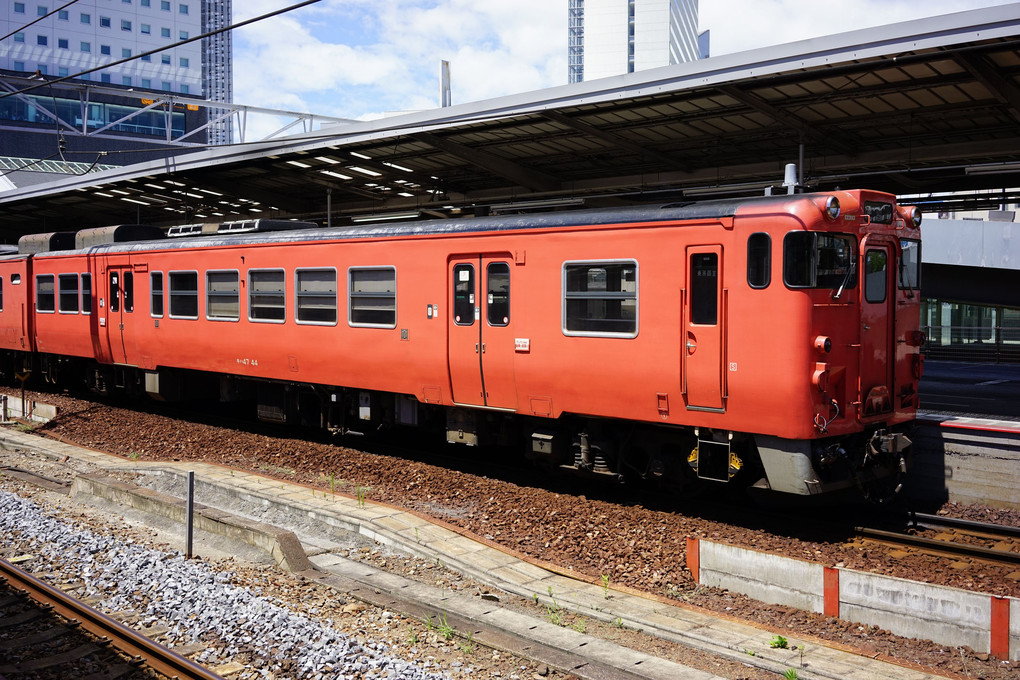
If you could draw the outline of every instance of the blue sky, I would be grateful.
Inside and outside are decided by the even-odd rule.
[[[439,64],[444,59],[451,62],[453,102],[457,104],[566,84],[567,0],[325,0],[239,30],[234,35],[234,103],[358,119],[376,118],[387,113],[434,108],[439,104]],[[889,23],[1007,3],[1003,0],[700,0],[700,29],[711,29],[713,56]],[[234,2],[234,20],[239,21],[292,4],[296,0],[246,0]]]

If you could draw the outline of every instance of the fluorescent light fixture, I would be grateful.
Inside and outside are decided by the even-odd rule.
[[[311,167],[311,165],[303,162],[292,160],[287,160],[286,163],[299,168],[306,169]]]
[[[130,198],[123,197],[122,196],[120,200],[136,204],[145,206],[149,206],[150,204],[144,201],[134,199]]]
[[[416,195],[415,194],[407,192],[398,192],[398,195],[402,197],[413,197]]]
[[[357,223],[366,222],[385,221],[415,219],[419,217],[419,213],[415,211],[413,212],[383,213],[358,215],[351,218],[353,222]]]
[[[1005,174],[1020,171],[1020,163],[1015,162],[1011,163],[1001,163],[985,164],[965,167],[964,171],[966,175],[988,174]]]
[[[113,194],[103,192],[95,191],[94,194],[95,195],[103,197],[110,198],[114,197]]]
[[[111,189],[110,191],[113,193],[126,196],[131,196],[130,192],[118,189]]]
[[[387,162],[383,162],[383,165],[407,172],[413,172],[413,170],[409,168],[392,163]]]
[[[344,175],[344,174],[328,170],[320,170],[319,172],[322,174],[343,180],[351,180],[353,176]]]
[[[355,157],[367,160],[370,160],[371,158],[370,156],[366,155],[356,152],[351,151],[350,154]]]
[[[329,157],[323,156],[317,156],[316,159],[320,161],[324,162],[328,164],[338,164],[342,162],[340,161]]]
[[[381,173],[371,170],[357,166],[350,166],[346,169],[353,171],[372,177],[377,177],[381,176]]]
[[[571,198],[569,199],[553,199],[515,202],[500,204],[494,204],[490,206],[490,213],[495,214],[525,210],[538,210],[561,207],[579,206],[584,205],[584,199],[580,198]]]

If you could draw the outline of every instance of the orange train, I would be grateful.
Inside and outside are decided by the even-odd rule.
[[[310,224],[266,220],[160,229],[135,225],[23,237],[17,254],[0,255],[0,347],[7,372],[31,370],[51,382],[144,393],[163,400],[219,397],[255,402],[260,419],[363,432],[393,425],[426,428],[454,443],[513,445],[537,462],[596,476],[645,478],[680,485],[707,479],[807,496],[857,488],[874,497],[895,490],[905,469],[922,365],[919,328],[920,212],[873,191],[836,191],[696,203],[321,229]]]

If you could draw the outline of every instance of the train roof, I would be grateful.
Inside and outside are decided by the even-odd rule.
[[[638,206],[452,219],[397,222],[366,225],[233,234],[222,234],[152,240],[95,244],[75,251],[69,250],[40,253],[35,256],[67,254],[73,252],[136,252],[243,245],[404,237],[578,227],[616,224],[718,219],[735,216],[740,207],[798,203],[812,198],[815,194],[782,195]]]

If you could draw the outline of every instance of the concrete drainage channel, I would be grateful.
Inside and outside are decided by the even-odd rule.
[[[333,586],[365,602],[424,619],[442,614],[457,631],[472,631],[475,642],[536,660],[582,678],[711,678],[716,676],[642,653],[479,600],[415,582],[332,553],[338,535],[348,532],[418,557],[441,560],[445,566],[502,591],[631,628],[744,664],[781,674],[795,668],[799,679],[861,677],[904,680],[930,679],[932,675],[824,646],[814,641],[792,640],[798,650],[770,648],[771,632],[715,617],[656,599],[616,590],[608,598],[603,588],[556,573],[401,510],[205,464],[195,464],[196,496],[206,502],[195,513],[196,528],[252,544],[272,555],[276,563],[307,578]],[[172,464],[133,463],[128,467],[122,459],[13,431],[0,432],[0,446],[30,450],[52,459],[78,458],[108,470],[138,472],[150,489],[94,475],[79,476],[72,487],[75,494],[93,496],[181,522],[186,503],[173,495],[186,487],[186,469]],[[230,513],[209,505],[231,508]]]

